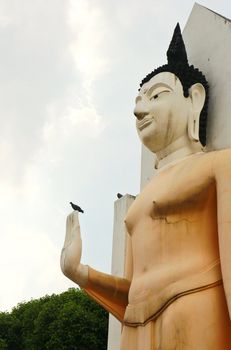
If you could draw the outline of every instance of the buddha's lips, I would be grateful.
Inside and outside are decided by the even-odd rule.
[[[153,119],[153,118],[144,119],[146,118],[142,119],[141,121],[137,121],[137,126],[140,131],[144,129],[146,127],[152,123]]]

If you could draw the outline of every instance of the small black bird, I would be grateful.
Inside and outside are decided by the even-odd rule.
[[[70,203],[72,208],[77,211],[83,213],[85,212],[77,205],[71,202]]]
[[[123,197],[124,196],[120,193],[117,193],[117,198],[119,199]]]

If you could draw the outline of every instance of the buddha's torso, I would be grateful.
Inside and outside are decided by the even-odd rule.
[[[132,241],[133,269],[133,277],[129,294],[129,304],[133,306],[144,303],[149,299],[160,295],[160,305],[153,306],[156,311],[164,301],[161,295],[162,291],[169,289],[172,298],[174,286],[186,280],[176,291],[180,288],[187,288],[187,279],[195,280],[195,288],[198,274],[208,270],[211,276],[204,283],[212,282],[213,278],[213,268],[219,266],[219,258],[217,228],[216,197],[216,186],[212,171],[212,153],[192,155],[178,164],[169,167],[157,174],[148,184],[137,198],[128,213],[125,222]],[[190,285],[190,281],[188,288],[193,288],[194,284]],[[220,273],[216,271],[216,276]]]

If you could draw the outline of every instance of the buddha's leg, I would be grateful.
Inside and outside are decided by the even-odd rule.
[[[162,314],[155,322],[155,327],[156,349],[161,350],[222,350],[231,350],[231,323],[229,319],[227,306],[224,294],[223,286],[218,286],[209,289],[184,296],[173,302]]]

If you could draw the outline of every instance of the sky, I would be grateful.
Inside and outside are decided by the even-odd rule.
[[[0,274],[1,278],[0,297],[0,311],[9,310],[19,303],[55,293],[60,293],[75,285],[60,273],[59,259],[64,239],[66,217],[71,212],[70,201],[77,203],[86,211],[80,218],[83,243],[83,262],[101,271],[110,272],[111,262],[113,223],[113,208],[117,192],[135,194],[139,193],[140,179],[141,145],[135,131],[134,102],[140,82],[150,71],[166,62],[166,52],[175,26],[178,21],[183,29],[195,1],[145,0],[141,1],[127,0],[0,0],[0,202]],[[229,0],[200,0],[201,4],[231,19],[231,4]]]

